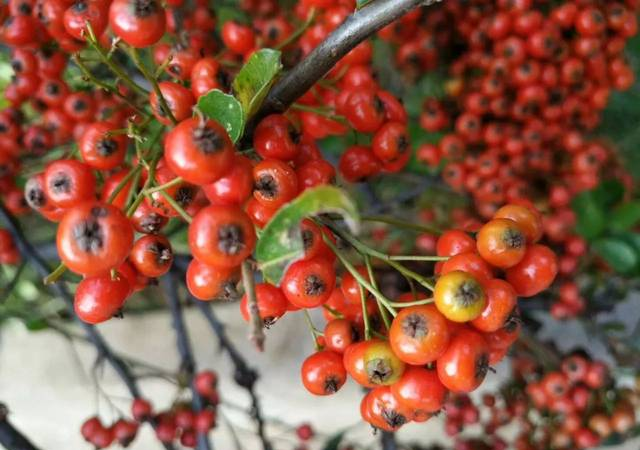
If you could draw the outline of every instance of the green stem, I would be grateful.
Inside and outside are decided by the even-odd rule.
[[[301,111],[309,112],[331,119],[342,123],[346,123],[346,118],[340,115],[334,114],[330,108],[316,107],[306,105],[298,103],[293,103],[290,108]]]
[[[87,30],[89,34],[87,40],[89,44],[97,53],[101,61],[108,66],[111,71],[134,91],[142,96],[147,97],[149,93],[143,88],[136,83],[116,64],[111,60],[109,56],[100,45],[90,24],[87,22]]]
[[[390,218],[385,216],[365,216],[361,217],[362,221],[384,223],[416,231],[421,232],[429,233],[439,235],[443,232],[438,228],[426,225],[421,225],[413,223],[402,221],[394,218]]]
[[[338,318],[344,318],[344,315],[335,309],[325,304],[321,306],[324,308],[322,309],[324,309],[330,313],[333,317]]]
[[[54,283],[66,272],[67,268],[65,264],[61,262],[52,272],[43,279],[43,283],[46,285],[49,285]]]
[[[318,342],[317,337],[319,333],[318,331],[313,324],[312,320],[309,313],[307,309],[303,309],[304,317],[312,337],[316,351],[318,351],[321,349]]]
[[[446,256],[420,255],[391,255],[388,260],[395,261],[447,261],[450,257]]]
[[[386,307],[386,306],[382,304],[377,298],[378,308],[384,323],[387,330],[390,328],[391,324]],[[373,286],[378,289],[370,259],[368,255],[363,256],[369,278]]]
[[[361,286],[363,286],[377,298],[382,304],[386,306],[389,311],[394,317],[397,313],[390,304],[391,302],[377,289],[358,272],[355,268],[344,256],[340,250],[338,250],[334,243],[323,233],[323,238],[324,240],[348,271],[351,273]]]
[[[79,54],[74,54],[73,59],[83,74],[85,78],[93,84],[114,95],[136,111],[136,113],[144,117],[148,117],[147,113],[141,109],[127,97],[121,94],[118,90],[104,82],[98,79],[90,72],[88,68],[81,59]]]
[[[424,287],[430,290],[430,291],[434,291],[434,285],[421,275],[401,265],[396,262],[387,260],[387,264],[388,264],[404,275],[410,277]]]
[[[164,191],[160,191],[160,193],[171,206],[186,222],[190,224],[192,222],[192,218],[177,202],[174,198]]]
[[[155,174],[157,165],[160,159],[161,159],[162,153],[158,152],[154,157],[150,164],[148,169],[147,178],[142,188],[135,199],[133,203],[128,209],[126,213],[127,217],[131,217],[133,215],[144,198],[144,192],[151,184],[155,178]]]
[[[366,299],[366,295],[361,285],[360,290],[360,296],[362,312],[364,325],[364,334],[365,340],[371,340],[371,331],[370,320],[367,308]]]
[[[155,192],[163,191],[169,188],[177,185],[183,182],[183,179],[180,177],[176,177],[170,181],[161,185],[150,188],[149,188],[144,191],[145,195],[149,195]]]
[[[129,171],[125,177],[123,178],[110,195],[107,200],[107,203],[111,204],[119,194],[123,190],[127,183],[140,173],[142,166],[137,166]],[[134,184],[130,189],[129,193],[136,188]]]
[[[399,308],[402,308],[412,306],[418,306],[423,305],[430,304],[434,302],[434,298],[426,298],[428,299],[423,299],[417,300],[410,302],[391,302],[391,306]]]
[[[156,77],[153,76],[149,73],[141,60],[137,51],[134,47],[129,47],[129,53],[135,65],[151,85],[162,109],[167,117],[168,117],[174,126],[178,123],[161,91]]]
[[[290,44],[298,40],[314,21],[317,14],[316,8],[312,8],[309,13],[307,18],[305,22],[297,29],[286,39],[275,47],[276,51],[282,49],[286,47]]]

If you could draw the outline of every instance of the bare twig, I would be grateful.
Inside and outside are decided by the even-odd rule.
[[[254,344],[259,351],[263,352],[265,338],[263,321],[260,316],[255,289],[255,275],[250,262],[246,260],[242,264],[242,278],[245,295],[247,296],[248,309],[250,316],[250,331],[249,338]]]
[[[197,391],[194,386],[194,376],[196,369],[196,365],[185,323],[174,273],[170,272],[162,277],[160,281],[167,298],[172,319],[172,325],[176,334],[176,342],[181,361],[180,366],[180,371],[185,377],[184,382],[191,387],[192,395],[192,408],[197,412],[201,411],[204,406],[203,400]],[[207,433],[198,433],[198,437],[197,450],[211,450],[212,446]]]
[[[262,450],[272,450],[273,448],[266,436],[264,429],[264,419],[262,415],[259,399],[255,391],[255,384],[258,378],[257,372],[248,365],[244,358],[236,348],[227,335],[224,325],[216,316],[209,302],[200,301],[194,298],[195,305],[200,309],[203,315],[218,338],[222,348],[230,357],[234,366],[234,380],[240,386],[246,389],[251,399],[251,413],[257,425],[257,433],[262,445]]]
[[[38,448],[32,443],[18,430],[8,421],[8,409],[4,404],[0,403],[0,445],[9,450],[38,450]]]

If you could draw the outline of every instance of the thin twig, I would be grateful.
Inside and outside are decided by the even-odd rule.
[[[204,402],[202,398],[195,388],[194,383],[194,376],[196,369],[196,365],[184,318],[174,273],[170,272],[164,276],[160,280],[164,292],[167,298],[172,319],[172,325],[176,334],[176,342],[180,358],[180,371],[184,377],[184,384],[190,386],[192,393],[192,408],[197,412],[201,411],[204,407]],[[197,450],[211,450],[212,446],[207,433],[198,433]]]
[[[38,450],[38,448],[32,443],[18,430],[8,421],[8,409],[5,404],[0,403],[0,445],[9,450]]]
[[[217,317],[211,307],[210,302],[204,302],[193,298],[194,303],[200,310],[219,340],[221,348],[228,354],[234,366],[234,380],[240,386],[246,389],[251,399],[251,413],[257,425],[257,433],[262,445],[262,450],[272,450],[273,448],[266,436],[264,428],[264,421],[261,410],[259,399],[255,391],[255,384],[258,378],[257,372],[252,368],[248,366],[247,362],[231,341],[226,333],[225,326]]]
[[[245,260],[242,264],[241,268],[242,274],[242,280],[245,294],[247,298],[248,309],[250,317],[250,331],[249,338],[261,353],[264,349],[264,344],[265,338],[263,321],[260,315],[255,289],[255,276],[250,262]]]

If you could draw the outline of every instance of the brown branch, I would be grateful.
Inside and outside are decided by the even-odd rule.
[[[250,329],[249,338],[261,353],[264,349],[264,343],[265,339],[263,319],[260,316],[255,289],[255,274],[250,262],[245,260],[242,264],[242,278],[245,294],[247,298],[248,307],[250,318]]]
[[[32,443],[18,430],[8,421],[8,409],[4,404],[0,403],[0,445],[9,450],[38,450],[38,448]]]

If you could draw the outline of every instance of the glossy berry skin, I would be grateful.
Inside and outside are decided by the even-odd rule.
[[[396,431],[406,423],[410,421],[413,415],[413,411],[406,409],[400,402],[398,398],[394,395],[389,386],[376,387],[363,398],[361,408],[361,412],[363,419],[375,427],[390,432]]]
[[[141,421],[146,420],[151,417],[152,413],[152,407],[149,401],[141,398],[135,398],[132,403],[131,408],[131,413],[133,418],[137,421]]]
[[[476,237],[478,252],[482,258],[493,266],[505,269],[512,267],[521,261],[524,256],[526,249],[526,238],[524,234],[515,222],[509,219],[493,219],[485,224],[479,231]]]
[[[517,297],[514,289],[510,284],[503,280],[496,278],[484,284],[483,286],[486,298],[486,304],[480,315],[471,321],[472,326],[480,331],[490,333],[501,329],[517,305]]]
[[[137,240],[134,244],[129,256],[129,260],[138,272],[146,277],[155,278],[162,276],[170,269],[173,262],[173,254],[170,242],[166,237],[159,235],[146,235]]]
[[[391,385],[397,381],[401,376],[405,369],[405,363],[398,358],[386,341],[375,339],[374,339],[353,344],[346,349],[343,356],[344,365],[348,373],[356,382],[365,387],[373,387],[383,385]]]
[[[279,318],[286,313],[288,307],[288,303],[281,290],[272,284],[266,283],[261,283],[256,285],[256,295],[259,313],[260,317],[266,326],[273,324]],[[245,321],[250,321],[250,315],[246,294],[241,298],[240,309],[242,315]]]
[[[137,434],[138,430],[138,424],[134,422],[128,421],[123,419],[119,419],[112,427],[113,434],[114,438],[121,446],[126,447],[134,440]]]
[[[160,40],[164,34],[166,25],[166,15],[164,10],[158,1],[154,0],[112,0],[109,10],[109,25],[113,33],[129,45],[136,48],[142,48],[150,46],[154,44]]]
[[[454,271],[441,276],[436,283],[434,293],[435,304],[438,310],[448,319],[454,322],[467,322],[472,320],[480,315],[486,304],[486,296],[483,287],[471,274],[460,271]]]
[[[306,389],[313,394],[322,396],[334,394],[344,385],[347,375],[342,359],[342,355],[328,350],[323,350],[315,353],[306,358],[301,367],[301,373],[302,381]]]
[[[286,163],[276,159],[266,159],[257,164],[253,169],[254,189],[254,194],[255,199],[265,206],[272,209],[276,209],[291,200],[295,198],[298,193],[298,187],[297,178],[294,170]]]
[[[324,329],[324,333],[325,345],[328,350],[341,354],[352,344],[357,341],[358,335],[357,329],[354,326],[349,320],[341,318],[337,318],[328,321]]]
[[[266,117],[257,125],[253,138],[254,148],[262,159],[278,159],[284,161],[290,161],[294,159],[298,153],[298,144],[300,140],[300,136],[289,121],[284,115],[275,114]]]
[[[188,118],[181,122],[167,134],[165,142],[165,157],[167,164],[171,170],[188,182],[198,185],[202,185],[212,183],[224,175],[230,168],[233,161],[234,147],[225,129],[213,120],[202,121],[197,118]]]
[[[493,217],[496,219],[509,219],[515,222],[525,235],[528,243],[536,243],[542,236],[543,230],[540,216],[529,208],[525,206],[513,204],[509,204],[504,206],[497,210]]]
[[[437,369],[438,377],[444,386],[453,392],[460,393],[473,391],[482,383],[488,368],[488,354],[489,350],[486,341],[480,333],[467,329],[462,329],[455,335],[446,351],[437,361]]]
[[[118,276],[113,280],[109,274],[100,276],[85,278],[78,284],[74,299],[74,309],[77,316],[86,323],[95,324],[108,320],[118,312],[124,303],[131,290],[128,280],[126,278]]]
[[[336,274],[332,262],[323,258],[316,258],[312,259],[306,259],[293,263],[287,270],[281,283],[281,288],[288,301],[299,308],[313,308],[321,305],[327,301],[333,290],[335,285]]]
[[[238,272],[236,268],[224,268],[208,265],[197,260],[193,259],[189,264],[185,277],[188,290],[197,300],[208,301],[217,299],[226,300],[232,300],[237,294],[236,289],[236,285],[239,280]]]
[[[95,36],[100,36],[106,28],[108,23],[106,7],[107,3],[97,0],[76,0],[72,5],[68,7],[64,14],[64,27],[67,33],[79,41],[84,41],[86,36],[88,36],[87,32],[86,23],[88,22],[91,26]]]
[[[491,268],[484,259],[474,252],[467,252],[454,255],[442,264],[441,273],[443,275],[455,271],[459,271],[466,272],[474,276],[479,282],[483,283],[493,278],[493,272]]]
[[[76,205],[84,201],[90,200],[95,198],[95,178],[89,166],[76,160],[68,160],[60,159],[49,164],[46,168],[44,174],[44,185],[45,195],[48,201],[54,206],[66,208]]]
[[[94,122],[87,127],[82,135],[79,143],[79,147],[82,158],[86,164],[96,169],[109,170],[119,166],[124,160],[125,154],[127,147],[127,140],[126,136],[119,134],[108,135],[108,133],[118,128],[107,122]]]
[[[372,151],[377,158],[384,163],[391,163],[404,157],[407,152],[411,152],[410,142],[406,124],[398,122],[387,122],[378,129],[373,137],[372,146]]]
[[[203,191],[212,204],[223,205],[241,205],[251,196],[253,189],[253,176],[252,172],[253,168],[252,162],[247,158],[241,155],[235,155],[230,169],[220,178],[213,183],[202,186]]]
[[[435,370],[429,370],[422,367],[418,367],[408,366],[398,382],[391,386],[391,390],[401,405],[410,410],[434,413],[440,410],[443,406],[446,397],[447,391],[439,379]]]
[[[59,225],[57,233],[57,248],[61,261],[72,271],[87,276],[93,276],[103,274],[114,268],[118,267],[127,257],[131,249],[133,241],[133,227],[125,215],[118,209],[111,205],[95,202],[87,202],[68,210]]]
[[[217,393],[217,387],[218,377],[216,373],[210,370],[204,370],[199,372],[198,372],[194,378],[194,386],[197,392],[201,395],[205,397],[209,397]]]
[[[374,133],[382,126],[385,119],[385,112],[384,105],[381,100],[377,97],[374,91],[366,88],[361,88],[353,91],[349,96],[345,107],[344,114],[352,127],[359,132],[368,133]]]
[[[558,270],[557,259],[555,253],[546,246],[537,244],[529,246],[523,258],[519,264],[507,270],[506,275],[506,279],[514,288],[518,296],[529,297],[536,295],[549,287],[555,278]]]
[[[248,216],[239,207],[231,206],[212,205],[202,209],[197,213],[189,227],[188,236],[189,246],[194,257],[203,263],[223,268],[229,268],[238,267],[253,251],[256,240],[254,228]]]
[[[450,335],[447,321],[434,305],[420,305],[403,308],[394,319],[389,330],[389,344],[396,355],[407,364],[422,365],[435,361],[446,349],[449,343]]]
[[[158,84],[163,97],[175,119],[180,123],[192,115],[192,109],[195,103],[195,100],[191,91],[178,83],[163,81]],[[154,116],[157,120],[165,125],[172,125],[172,122],[162,107],[155,90],[150,93],[149,99]],[[140,2],[145,0],[136,0]]]
[[[244,55],[254,49],[255,45],[255,34],[251,28],[233,21],[226,21],[222,28],[222,39],[226,47],[236,54]]]
[[[476,244],[473,238],[463,231],[459,230],[447,230],[439,237],[436,246],[436,251],[438,256],[452,256],[463,253],[475,251]]]
[[[381,169],[381,163],[372,152],[370,148],[362,146],[351,146],[346,149],[341,156],[338,165],[340,174],[349,182],[361,182],[380,173]]]

